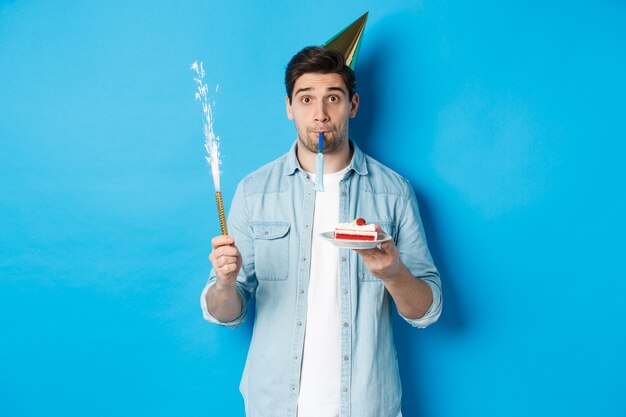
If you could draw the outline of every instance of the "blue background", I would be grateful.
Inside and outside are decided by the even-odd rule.
[[[302,47],[327,40],[368,9],[370,14],[357,67],[361,107],[350,134],[366,151],[410,179],[418,195],[431,250],[442,274],[445,312],[436,325],[418,332],[397,319],[395,329],[404,390],[405,416],[626,416],[626,286],[624,277],[626,109],[626,5],[620,1],[384,1],[335,2],[330,0],[281,2],[169,1],[133,2],[117,1],[0,1],[0,416],[243,416],[243,404],[237,389],[251,332],[250,322],[234,331],[202,322],[198,298],[209,272],[210,238],[219,232],[210,173],[204,159],[201,113],[189,64],[203,60],[214,103],[215,130],[222,137],[222,189],[228,203],[242,176],[285,152],[296,135],[284,112],[283,70],[291,55]]]

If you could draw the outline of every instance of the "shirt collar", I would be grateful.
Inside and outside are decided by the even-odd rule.
[[[356,144],[354,141],[350,140],[350,145],[354,152],[350,163],[347,170],[348,171],[354,170],[358,175],[367,175],[368,173],[365,155]],[[286,160],[284,174],[289,176],[294,174],[298,170],[304,172],[297,158],[296,150],[298,141],[297,138],[292,145],[286,157]]]

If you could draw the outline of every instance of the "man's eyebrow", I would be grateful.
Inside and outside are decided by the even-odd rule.
[[[339,91],[345,94],[347,94],[347,93],[346,89],[338,86],[328,87],[329,92],[330,91]]]
[[[339,91],[345,94],[347,94],[347,93],[346,89],[339,86],[332,86],[327,88],[327,91]],[[314,89],[311,87],[305,87],[299,89],[294,92],[294,96],[297,96],[299,93],[304,92],[311,91]]]
[[[308,91],[312,90],[312,87],[304,87],[306,88],[301,88],[295,91],[294,95],[298,95],[299,93]]]

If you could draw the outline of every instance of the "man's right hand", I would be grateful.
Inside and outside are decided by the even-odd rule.
[[[216,285],[222,288],[235,287],[237,277],[242,265],[242,258],[232,236],[220,235],[212,239],[212,251],[209,257],[217,276],[217,281]]]
[[[233,237],[221,235],[212,239],[212,251],[209,257],[217,276],[217,280],[215,284],[209,288],[206,296],[207,308],[210,314],[218,320],[224,323],[231,322],[241,315],[243,307],[241,298],[236,289],[236,283],[237,277],[242,265],[242,258],[237,247],[235,246]]]

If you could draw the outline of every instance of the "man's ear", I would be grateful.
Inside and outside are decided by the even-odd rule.
[[[354,118],[356,116],[359,105],[359,96],[356,92],[351,100],[350,109],[350,115],[349,113],[350,118]]]
[[[289,120],[293,120],[293,116],[291,108],[291,104],[290,100],[288,96],[286,96],[285,99],[287,116]]]

